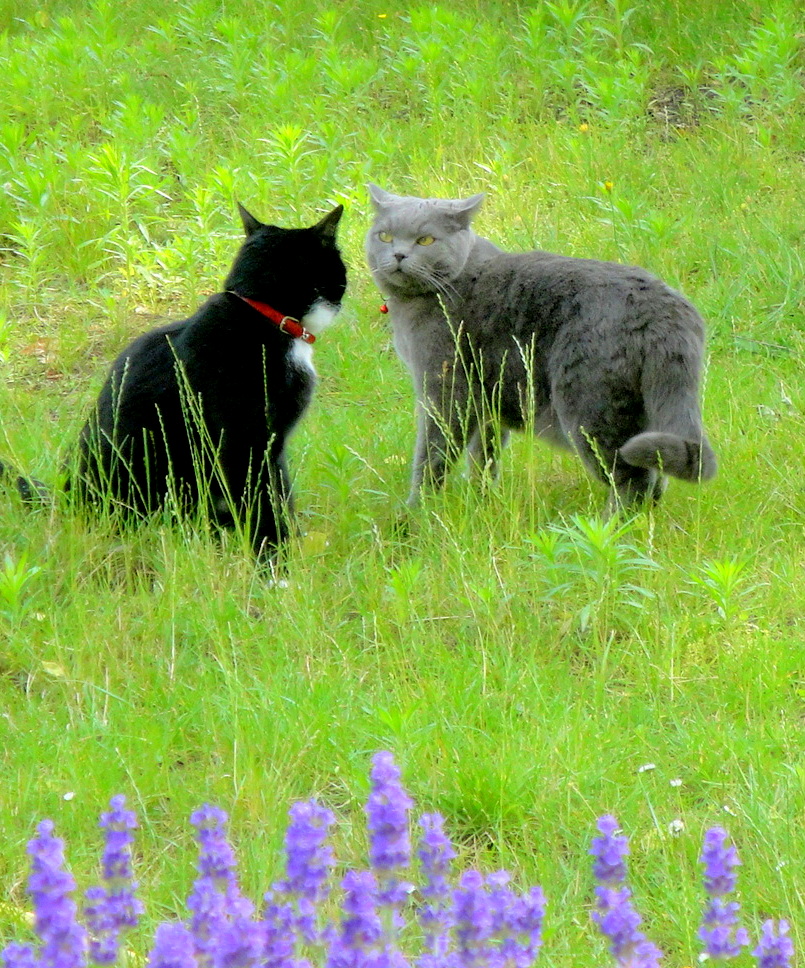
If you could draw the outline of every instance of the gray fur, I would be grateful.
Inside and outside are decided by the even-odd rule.
[[[504,252],[472,231],[470,223],[484,196],[459,201],[398,196],[369,185],[376,216],[365,247],[373,277],[387,299],[397,352],[410,370],[416,395],[417,431],[409,504],[417,503],[423,485],[440,486],[451,463],[467,448],[472,470],[495,473],[498,454],[510,431],[530,428],[553,443],[574,449],[592,474],[611,485],[615,502],[627,506],[662,495],[668,474],[690,482],[710,479],[716,474],[716,459],[703,431],[698,396],[704,341],[703,319],[686,299],[644,269],[538,251],[516,254]]]

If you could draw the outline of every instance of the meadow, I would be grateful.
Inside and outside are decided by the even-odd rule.
[[[124,538],[59,506],[30,513],[4,493],[0,524],[0,898],[0,942],[25,933],[26,844],[42,816],[54,819],[81,887],[96,878],[98,812],[120,792],[140,816],[136,865],[148,918],[132,947],[145,951],[149,925],[180,910],[195,875],[189,813],[206,801],[228,810],[246,894],[256,899],[277,876],[289,805],[315,794],[337,815],[336,854],[345,865],[362,864],[368,765],[375,750],[392,750],[419,811],[442,811],[464,867],[511,870],[518,885],[541,884],[548,899],[543,962],[555,967],[608,962],[591,920],[590,842],[598,815],[614,812],[631,840],[630,881],[648,933],[674,966],[694,964],[703,897],[698,859],[705,828],[726,826],[742,858],[738,897],[753,934],[764,917],[789,917],[798,948],[805,944],[801,859],[805,854],[805,474],[805,348],[803,11],[798,1],[458,0],[396,8],[384,1],[294,2],[0,0],[0,456],[54,485],[112,357],[141,330],[186,314],[219,287],[241,237],[235,201],[278,225],[311,224],[336,203],[346,206],[339,236],[351,279],[340,322],[316,343],[319,393],[290,450],[303,532],[288,551],[289,587],[269,586],[235,537],[220,545],[201,530],[160,521]],[[643,265],[689,296],[709,323],[704,420],[721,465],[717,479],[699,488],[673,482],[658,508],[624,523],[602,519],[605,495],[574,460],[522,435],[510,445],[496,487],[478,495],[459,471],[398,530],[413,443],[412,393],[363,259],[363,237],[370,221],[367,180],[397,193],[452,197],[488,193],[475,230],[509,249],[540,248]]]

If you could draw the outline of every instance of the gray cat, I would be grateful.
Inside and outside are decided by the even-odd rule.
[[[553,443],[574,449],[594,476],[610,484],[612,505],[629,507],[662,496],[668,474],[687,481],[709,480],[716,474],[716,459],[703,431],[698,396],[704,337],[703,319],[686,299],[643,269],[612,263],[562,256],[546,252],[508,253],[473,232],[469,223],[484,199],[482,194],[461,201],[397,196],[370,184],[369,188],[376,215],[366,241],[369,268],[388,303],[396,350],[411,372],[416,395],[417,432],[409,504],[417,504],[423,485],[440,486],[451,463],[468,447],[471,471],[495,474],[499,451],[511,429],[530,428]]]

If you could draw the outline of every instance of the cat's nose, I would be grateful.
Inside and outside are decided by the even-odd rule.
[[[399,264],[400,263],[401,263],[405,257],[405,253],[395,252],[394,255]]]

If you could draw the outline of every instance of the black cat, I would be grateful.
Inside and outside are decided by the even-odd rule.
[[[293,508],[285,451],[287,438],[309,404],[315,383],[311,344],[337,313],[346,287],[346,270],[336,244],[336,229],[344,208],[340,205],[311,228],[287,229],[261,223],[239,205],[246,236],[221,292],[211,297],[190,318],[163,326],[139,337],[115,360],[92,413],[81,433],[76,454],[65,487],[82,505],[106,510],[125,520],[137,520],[164,508],[185,515],[205,507],[212,521],[223,527],[243,526],[257,555],[270,554],[287,537]],[[18,477],[13,482],[25,500],[42,493],[40,483]],[[0,465],[0,474],[15,478],[17,473]]]

